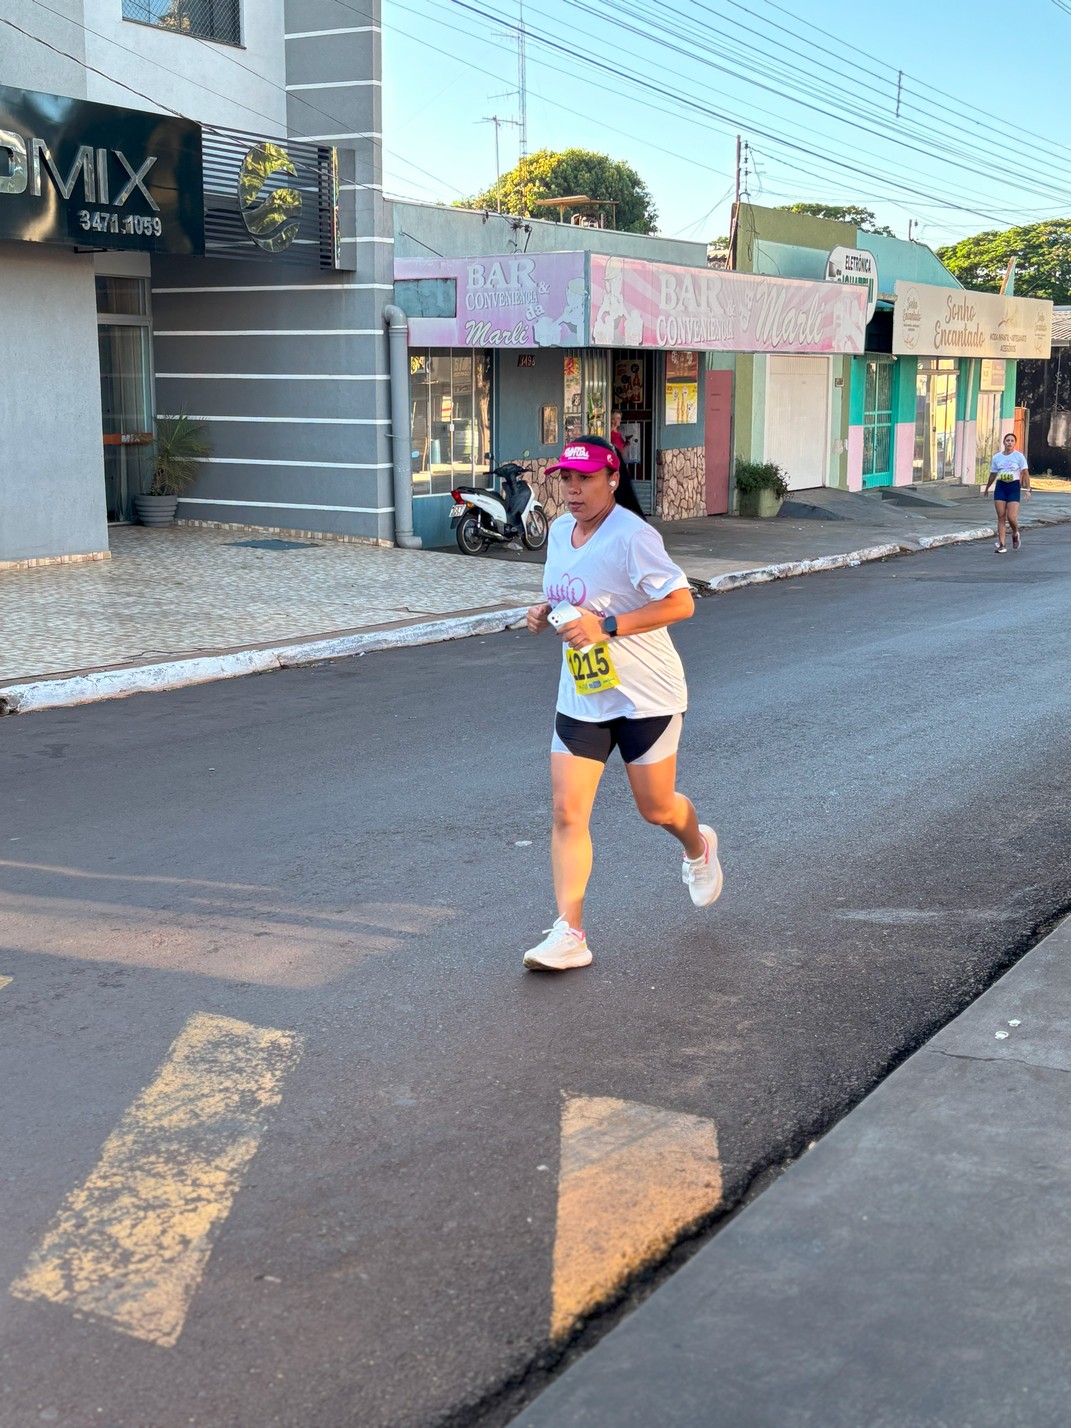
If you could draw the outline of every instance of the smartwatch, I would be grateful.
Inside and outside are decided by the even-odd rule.
[[[617,617],[611,614],[603,617],[601,622],[604,633],[609,637],[613,637],[617,635],[618,631]]]

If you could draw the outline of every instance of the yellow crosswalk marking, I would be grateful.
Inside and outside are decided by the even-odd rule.
[[[256,1152],[265,1127],[266,1112],[280,1100],[282,1080],[300,1055],[300,1039],[292,1033],[199,1013],[190,1018],[151,1084],[137,1098],[106,1142],[96,1168],[81,1187],[72,1192],[11,1291],[18,1298],[63,1304],[105,1321],[118,1330],[167,1348],[177,1341],[218,1232],[233,1203],[244,1170]]]
[[[723,1191],[715,1125],[709,1120],[612,1098],[567,1096],[563,1106],[556,1240],[554,1250],[550,1333],[553,1341],[564,1340],[583,1316],[607,1301],[638,1271],[662,1257],[679,1237],[718,1205]]]

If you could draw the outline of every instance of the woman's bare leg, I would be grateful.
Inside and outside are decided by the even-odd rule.
[[[575,931],[583,930],[583,902],[592,867],[593,852],[589,828],[591,811],[604,766],[600,761],[557,752],[551,754],[551,779],[553,798],[553,820],[551,844],[552,871],[558,913]]]
[[[693,859],[703,857],[705,846],[703,836],[700,832],[696,811],[689,799],[677,791],[675,786],[677,757],[675,754],[654,764],[628,764],[626,770],[637,808],[646,821],[664,828],[683,844],[686,856]]]

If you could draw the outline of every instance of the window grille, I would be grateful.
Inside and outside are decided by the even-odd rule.
[[[123,0],[123,19],[140,22],[199,38],[236,45],[241,44],[240,0]]]

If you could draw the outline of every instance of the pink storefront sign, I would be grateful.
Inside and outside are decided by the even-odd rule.
[[[650,348],[812,354],[861,354],[865,347],[866,293],[858,286],[690,268],[595,254],[591,257],[591,345],[622,348]]]
[[[493,348],[574,347],[587,345],[587,304],[586,255],[580,251],[530,255],[514,254],[448,259],[396,259],[394,273],[397,299],[409,315],[410,346]]]

